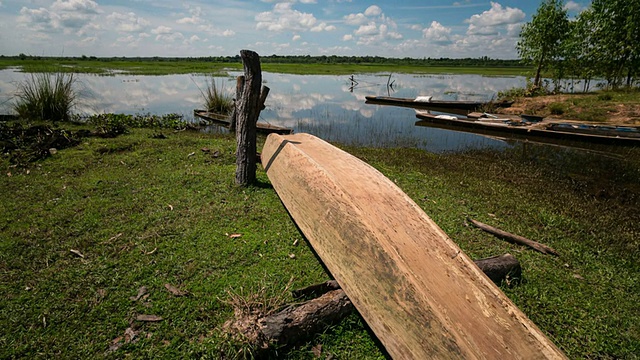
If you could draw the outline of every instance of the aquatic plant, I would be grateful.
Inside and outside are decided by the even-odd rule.
[[[234,103],[232,95],[226,91],[223,85],[217,85],[214,77],[210,77],[207,82],[204,90],[200,88],[200,91],[204,100],[204,106],[208,111],[225,115],[230,114],[233,109]]]
[[[17,84],[17,91],[13,105],[13,109],[22,119],[53,121],[68,121],[71,115],[71,111],[75,104],[77,96],[74,86],[76,79],[72,73],[68,74],[62,73],[48,73],[46,72],[33,74],[23,82]]]

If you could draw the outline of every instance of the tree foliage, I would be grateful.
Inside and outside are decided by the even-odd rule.
[[[563,78],[584,79],[583,91],[587,91],[592,80],[596,78],[605,80],[608,87],[616,88],[624,84],[629,87],[638,81],[640,62],[640,0],[594,0],[589,8],[579,14],[575,19],[569,20],[562,0],[544,0],[530,22],[523,27],[517,47],[518,53],[523,60],[535,63],[538,67],[534,85],[540,86],[540,72],[546,70],[557,80]]]
[[[534,80],[534,86],[540,86],[541,74],[542,70],[562,59],[563,43],[567,36],[569,28],[569,24],[566,11],[562,0],[544,0],[532,18],[531,22],[525,24],[521,32],[517,48],[519,55],[523,60],[531,62],[536,65],[536,76]]]

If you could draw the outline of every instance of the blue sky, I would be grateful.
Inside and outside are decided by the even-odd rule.
[[[182,0],[0,0],[0,55],[24,54],[51,56],[183,56],[188,57],[237,55],[241,49],[251,49],[262,55],[330,55],[404,57],[467,57],[516,58],[515,45],[521,26],[529,20],[541,2],[534,0],[497,0],[492,2],[473,0],[417,0],[399,1],[323,0],[256,1],[236,0],[206,1]],[[570,15],[574,16],[587,6],[590,0],[575,0],[565,3]]]

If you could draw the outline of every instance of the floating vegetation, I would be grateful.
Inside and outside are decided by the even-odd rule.
[[[181,130],[188,128],[191,125],[185,121],[181,114],[171,113],[162,115],[146,114],[134,114],[136,115],[122,114],[107,113],[103,114],[98,114],[87,116],[74,116],[73,121],[77,123],[84,123],[95,126],[97,132],[106,136],[110,135],[115,136],[127,133],[129,128],[159,128]]]

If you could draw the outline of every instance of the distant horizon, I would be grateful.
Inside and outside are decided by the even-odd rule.
[[[240,56],[240,54],[234,55],[223,55],[217,56],[213,55],[191,56],[164,56],[152,55],[130,56],[99,56],[87,54],[76,55],[46,56],[27,54],[22,53],[12,55],[0,54],[0,57],[7,58],[18,58],[23,54],[29,59],[83,59],[138,59],[199,59],[218,58],[233,59]],[[301,54],[297,55],[287,54],[271,54],[267,55],[257,53],[262,58],[295,58],[306,57],[315,58],[328,57],[326,58],[335,57],[342,58],[349,57],[353,57],[357,59],[369,58],[376,58],[392,60],[402,60],[406,59],[417,60],[444,60],[478,60],[486,57],[488,61],[497,61],[520,62],[521,60],[517,58],[513,59],[493,58],[486,56],[452,58],[454,57],[440,57],[436,58],[430,57],[390,57],[371,55],[339,55],[335,54],[327,55],[317,55]]]
[[[53,57],[80,57],[84,55],[103,58],[126,57],[196,58],[203,57],[236,56],[241,49],[251,49],[264,56],[275,54],[282,56],[377,56],[389,58],[442,58],[461,59],[488,56],[493,59],[510,60],[518,59],[515,48],[520,30],[536,11],[541,1],[499,0],[495,1],[459,0],[406,0],[400,4],[379,1],[375,3],[358,0],[264,0],[260,1],[224,0],[207,3],[201,0],[186,0],[178,3],[167,0],[0,0],[0,54],[16,56],[22,53],[32,56]],[[572,18],[589,6],[590,0],[569,0],[565,6]]]

